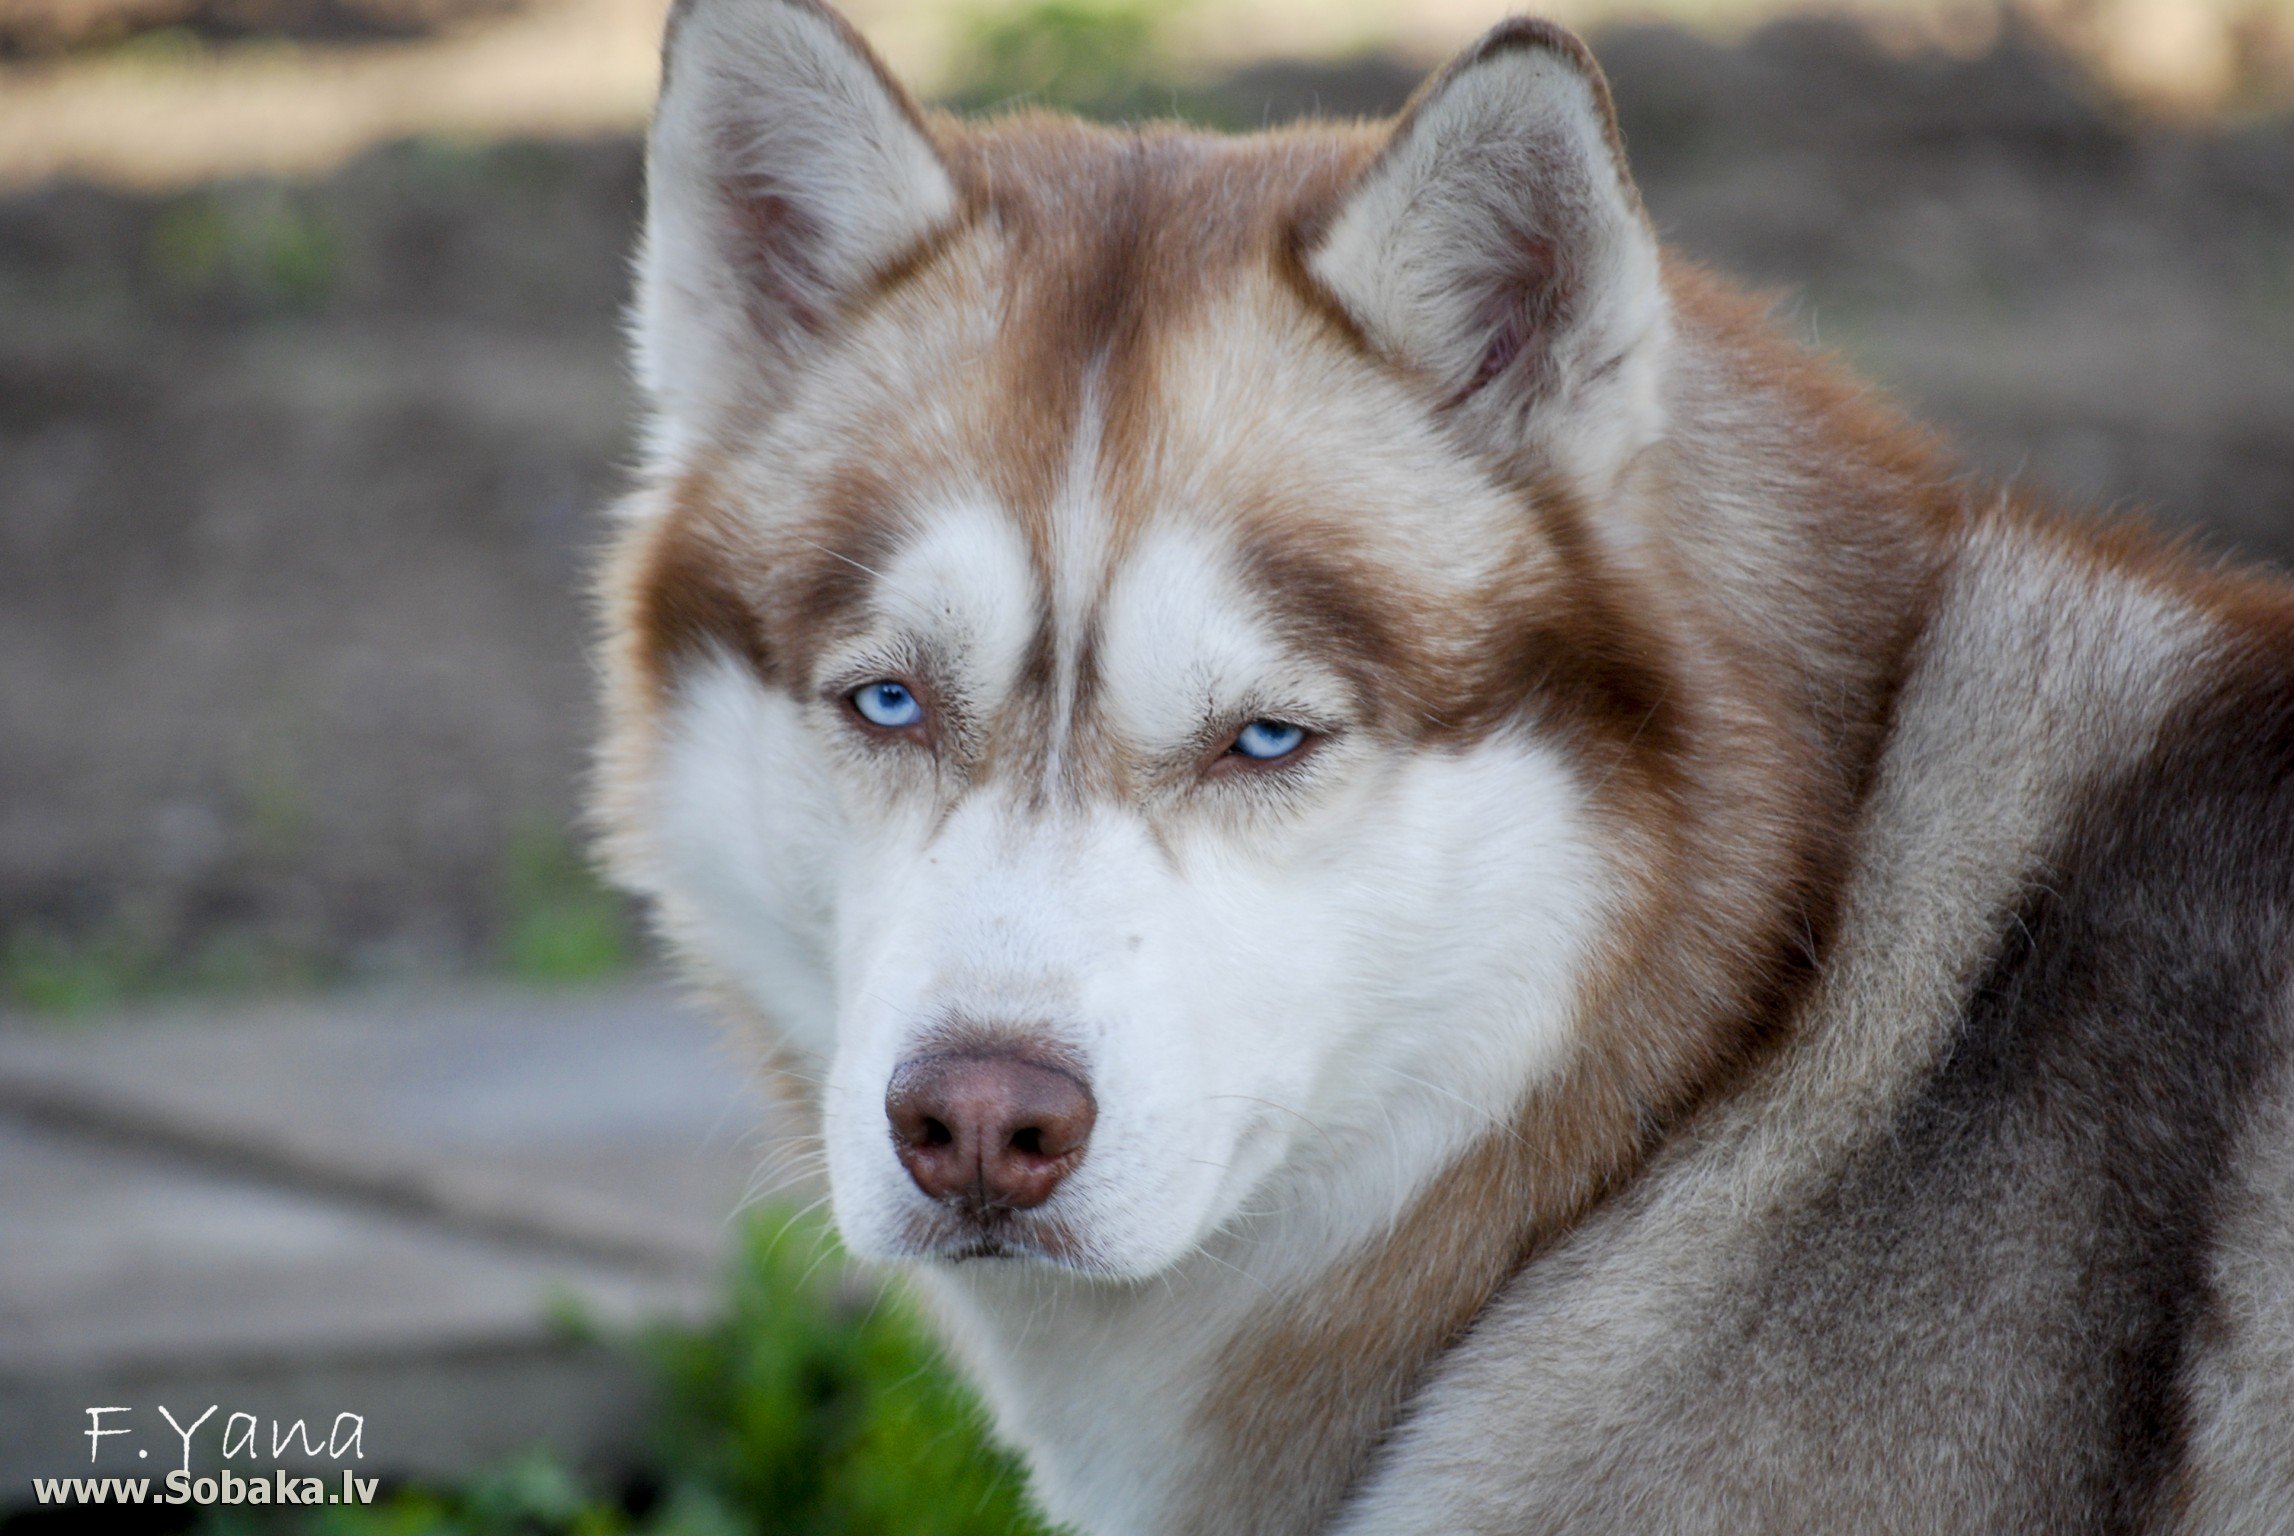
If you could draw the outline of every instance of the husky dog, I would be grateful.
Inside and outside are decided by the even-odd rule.
[[[599,798],[614,866],[713,990],[766,1024],[821,1136],[837,1224],[858,1255],[907,1267],[1054,1517],[1087,1532],[2294,1532],[2294,592],[1970,485],[1934,441],[1651,235],[1596,63],[1554,25],[1505,23],[1431,81],[1397,121],[1231,136],[1023,115],[966,123],[919,109],[843,22],[810,0],[685,0],[670,24],[633,325],[651,435],[606,575],[608,728]]]

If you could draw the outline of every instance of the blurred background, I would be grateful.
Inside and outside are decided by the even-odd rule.
[[[618,338],[663,0],[0,0],[0,1452],[77,1442],[87,1382],[198,1382],[282,1356],[276,1320],[330,1285],[357,1299],[361,1346],[415,1360],[408,1401],[465,1405],[460,1441],[405,1464],[459,1477],[479,1451],[534,1439],[588,1453],[631,1438],[618,1396],[581,1397],[559,1326],[517,1381],[455,1377],[441,1350],[576,1298],[593,1313],[716,1315],[727,1212],[760,1188],[736,1059],[647,982],[631,913],[590,875],[576,816],[591,718],[584,572],[630,453],[632,408]],[[1647,204],[1668,239],[1774,293],[1789,326],[1885,382],[1950,432],[1978,472],[2092,508],[2143,511],[2225,552],[2294,563],[2294,0],[1877,0],[1814,8],[1784,0],[1553,0],[1608,67]],[[1379,114],[1506,9],[1505,0],[852,0],[852,17],[923,95],[971,111],[1021,101],[1246,129],[1307,113]],[[807,1322],[830,1356],[759,1355],[772,1382],[839,1380],[891,1346]],[[684,1356],[683,1402],[721,1429],[740,1390]],[[771,1250],[740,1293],[768,1333],[795,1283]],[[808,1493],[753,1479],[723,1504],[729,1531]],[[530,1467],[502,1508],[584,1508]],[[320,1206],[214,1213],[252,1189]],[[117,1351],[121,1316],[148,1324],[133,1360]],[[1009,1526],[996,1471],[976,1506]],[[144,1190],[98,1217],[95,1190]],[[313,1315],[313,1350],[350,1325]]]

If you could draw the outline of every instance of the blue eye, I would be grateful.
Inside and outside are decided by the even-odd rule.
[[[862,719],[875,726],[886,729],[901,729],[918,723],[923,717],[923,706],[908,687],[896,682],[882,681],[862,686],[851,695],[851,703]]]
[[[1269,720],[1254,720],[1244,726],[1235,739],[1232,750],[1245,757],[1259,761],[1274,761],[1291,755],[1304,743],[1306,732],[1303,727]]]

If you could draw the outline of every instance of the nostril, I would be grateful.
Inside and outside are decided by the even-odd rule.
[[[885,1105],[895,1153],[919,1189],[929,1197],[979,1210],[1028,1209],[1042,1204],[1077,1165],[1090,1135],[1096,1112],[1089,1087],[1065,1065],[1013,1051],[935,1053],[902,1063],[890,1077]]]

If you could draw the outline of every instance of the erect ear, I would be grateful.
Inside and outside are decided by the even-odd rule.
[[[814,0],[678,0],[664,47],[662,88],[648,144],[648,202],[633,315],[637,374],[671,440],[702,430],[710,416],[743,402],[767,401],[788,370],[835,327],[845,306],[957,215],[958,193],[914,105],[847,23]]]
[[[1606,83],[1585,45],[1550,22],[1516,19],[1497,28],[1426,85],[1305,250],[1306,267],[1385,357],[1427,381],[1446,411],[1487,447],[1587,481],[1609,477],[1662,429],[1656,384],[1668,327],[1657,245],[1630,179]]]

